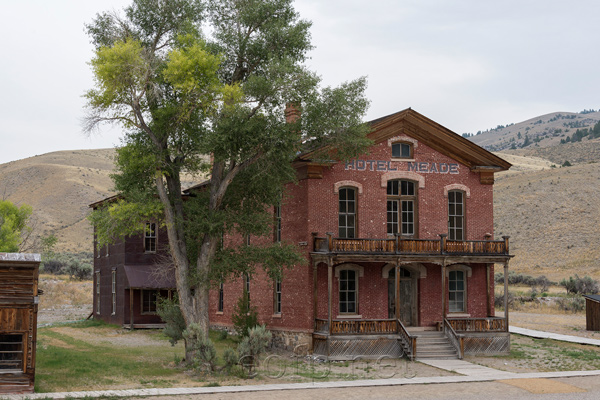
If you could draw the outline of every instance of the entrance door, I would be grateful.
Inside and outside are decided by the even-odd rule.
[[[414,326],[416,321],[413,320],[413,317],[415,308],[413,284],[412,278],[406,279],[401,278],[399,283],[400,313],[400,319],[405,326]]]
[[[417,322],[416,281],[412,275],[410,270],[404,268],[400,268],[399,293],[399,318],[405,326],[415,326]],[[396,314],[395,277],[395,270],[391,269],[389,272],[388,287],[388,318],[395,318]]]

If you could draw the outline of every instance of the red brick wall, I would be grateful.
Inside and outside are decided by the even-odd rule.
[[[357,237],[386,238],[386,186],[382,184],[382,176],[391,171],[378,171],[376,162],[362,171],[355,169],[346,170],[344,162],[323,169],[323,179],[307,179],[288,186],[282,210],[282,240],[296,244],[307,259],[307,264],[285,271],[282,286],[282,316],[273,316],[273,284],[261,270],[251,280],[251,304],[258,307],[260,321],[273,328],[309,331],[313,328],[313,272],[309,254],[312,249],[311,233],[315,232],[322,237],[328,232],[338,233],[338,196],[335,192],[336,183],[353,180],[362,186],[362,193],[357,193]],[[486,233],[493,233],[493,185],[481,185],[479,174],[422,143],[418,143],[414,148],[414,162],[429,165],[456,164],[457,174],[415,173],[425,184],[418,188],[418,237],[424,239],[439,239],[438,235],[447,233],[447,198],[443,189],[449,185],[460,185],[467,188],[469,196],[465,196],[466,212],[466,240],[483,240]],[[363,263],[364,275],[359,278],[359,314],[364,318],[387,318],[387,279],[382,278],[382,263]],[[442,319],[441,300],[441,269],[440,265],[426,264],[427,278],[417,280],[419,326],[429,326]],[[471,265],[473,275],[467,279],[467,312],[472,317],[486,317],[487,312],[485,264]],[[224,314],[217,313],[218,289],[211,292],[211,324],[230,325],[231,312],[242,291],[241,279],[224,284]],[[360,155],[357,160],[377,160],[385,162],[378,164],[401,171],[409,171],[408,161],[391,161],[391,150],[387,140],[371,147],[369,154]],[[318,318],[327,318],[327,267],[322,263],[318,268]],[[338,317],[338,279],[333,277],[333,317]],[[493,305],[493,287],[490,296]],[[493,268],[491,280],[493,286]]]

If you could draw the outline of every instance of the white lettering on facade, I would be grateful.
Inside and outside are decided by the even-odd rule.
[[[458,163],[441,163],[419,162],[408,162],[407,164],[409,172],[423,173],[446,174],[459,174],[459,167]],[[398,171],[397,165],[393,165],[391,161],[377,160],[358,160],[352,160],[345,163],[345,170],[368,171]]]

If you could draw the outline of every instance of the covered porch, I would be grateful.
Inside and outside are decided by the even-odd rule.
[[[441,331],[455,350],[456,357],[461,358],[466,354],[499,354],[509,351],[508,312],[501,318],[494,315],[493,264],[503,264],[505,275],[505,310],[507,305],[508,243],[508,236],[501,241],[448,241],[442,234],[439,240],[404,239],[398,236],[392,239],[341,239],[329,234],[324,239],[314,235],[312,258],[314,283],[314,319],[313,352],[329,359],[352,359],[356,357],[378,358],[382,356],[399,357],[405,354],[412,360],[424,354],[419,338],[426,331]]]

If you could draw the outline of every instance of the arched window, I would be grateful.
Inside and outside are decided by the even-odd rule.
[[[356,238],[356,189],[351,187],[339,188],[339,202],[338,225],[338,237],[343,238]]]
[[[391,180],[387,182],[387,233],[392,234],[399,233],[405,236],[415,236],[417,231],[417,219],[416,221],[417,212],[416,208],[417,204],[417,187],[413,181],[405,180]]]
[[[456,190],[448,191],[448,240],[465,240],[465,196],[463,191]]]

